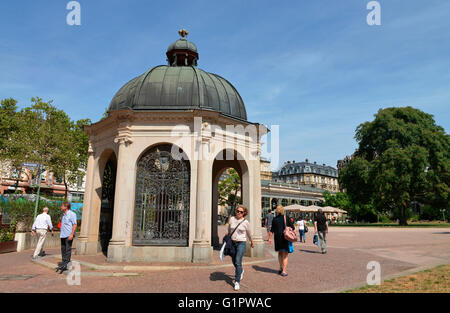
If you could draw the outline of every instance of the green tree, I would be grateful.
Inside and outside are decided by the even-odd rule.
[[[17,109],[17,100],[10,98],[8,99],[1,100],[0,105],[0,161],[5,161],[3,160],[11,161],[17,154],[21,153],[21,149],[17,147],[13,141],[12,133],[17,132],[19,127],[19,119]],[[17,169],[17,162],[12,162],[12,167],[20,171],[21,166]],[[18,186],[19,182],[17,179],[16,183],[16,187]],[[18,178],[19,180],[20,174]]]
[[[88,137],[83,130],[83,126],[90,124],[90,119],[85,119],[75,122],[71,121],[67,116],[61,114],[59,122],[60,129],[58,137],[55,141],[55,148],[51,163],[51,168],[55,175],[62,177],[65,187],[65,198],[67,199],[69,184],[77,184],[80,179],[84,176],[87,164]]]
[[[218,186],[219,199],[218,201],[219,205],[227,206],[232,207],[228,215],[227,220],[232,214],[237,205],[241,203],[241,197],[237,195],[241,189],[241,179],[237,171],[232,168],[228,170],[228,174],[225,174],[224,179],[219,181]]]
[[[17,101],[11,98],[5,99],[0,101],[0,157],[7,157],[10,152],[8,148],[10,139],[11,132],[16,132],[18,127],[17,110]]]
[[[90,124],[90,119],[85,119],[73,122],[65,112],[52,105],[52,101],[45,102],[39,97],[31,99],[31,105],[17,112],[16,101],[12,99],[2,100],[0,110],[1,115],[0,120],[0,157],[11,161],[13,167],[20,171],[23,162],[32,162],[42,164],[46,170],[53,172],[57,176],[62,177],[65,185],[65,199],[67,196],[69,183],[76,183],[84,174],[83,170],[87,165],[88,138],[83,129],[84,125]],[[33,174],[37,176],[37,170]]]
[[[447,208],[449,204],[450,162],[450,138],[442,127],[436,125],[433,116],[411,107],[380,109],[376,115],[374,121],[361,124],[357,127],[355,137],[359,145],[354,157],[345,168],[341,171],[339,180],[342,187],[346,189],[352,201],[359,204],[366,205],[373,204],[377,210],[383,212],[387,210],[391,211],[398,220],[400,225],[407,225],[407,220],[410,215],[411,202],[418,202]]]
[[[345,210],[351,218],[355,221],[362,220],[369,222],[373,222],[377,220],[377,215],[375,209],[371,203],[360,203],[353,201],[347,192],[339,192],[333,195],[327,189],[323,194],[325,201],[324,206],[330,206],[339,208]]]

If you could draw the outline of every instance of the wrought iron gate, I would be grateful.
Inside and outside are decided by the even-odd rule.
[[[107,254],[108,245],[112,236],[113,215],[115,190],[116,176],[116,162],[109,159],[105,167],[102,182],[102,189],[101,206],[99,228],[99,239],[103,254]]]
[[[140,159],[137,166],[136,195],[135,205],[133,235],[133,245],[163,245],[188,246],[189,222],[190,186],[190,167],[186,157],[183,152],[184,159],[180,160],[174,159],[171,154],[171,145],[162,145],[154,148],[145,153]]]

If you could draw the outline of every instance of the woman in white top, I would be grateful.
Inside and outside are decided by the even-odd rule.
[[[299,241],[301,242],[305,242],[305,237],[306,239],[305,232],[305,223],[306,223],[301,217],[296,223],[298,228],[299,234]]]
[[[253,239],[252,238],[252,234],[248,220],[245,220],[245,216],[249,213],[246,207],[240,204],[235,211],[237,217],[231,216],[229,220],[228,235],[233,233],[231,238],[236,250],[236,254],[232,258],[233,264],[235,267],[235,285],[234,289],[238,291],[240,287],[239,284],[243,276],[244,271],[242,267],[242,260],[246,247],[247,235],[251,243],[251,247],[254,247]]]

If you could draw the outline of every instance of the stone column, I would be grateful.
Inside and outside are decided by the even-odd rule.
[[[251,209],[249,215],[250,224],[252,228],[253,238],[254,244],[254,248],[250,250],[249,256],[254,257],[265,257],[265,246],[262,235],[261,218],[261,189],[260,168],[259,153],[257,160],[252,160],[248,162],[249,171],[250,193],[250,205]]]
[[[86,179],[83,210],[80,236],[77,241],[76,248],[76,254],[93,255],[97,253],[98,240],[88,240],[93,237],[90,233],[92,219],[93,209],[93,203],[92,199],[95,193],[94,177],[98,171],[98,159],[96,160],[94,155],[94,151],[92,147],[91,142],[89,142],[88,155],[88,160],[86,174]]]
[[[212,256],[211,235],[211,210],[212,196],[212,163],[210,159],[209,146],[211,137],[210,130],[208,133],[209,123],[203,123],[202,128],[202,133],[198,142],[199,146],[199,157],[197,171],[197,190],[196,213],[196,223],[195,238],[193,242],[193,257],[192,261],[195,263],[210,263]]]
[[[220,242],[218,234],[218,200],[219,196],[218,191],[218,178],[217,180],[215,179],[212,184],[213,191],[212,196],[212,214],[211,218],[212,228],[212,243],[213,247],[218,247],[220,244]]]
[[[118,153],[116,180],[114,204],[113,227],[112,236],[108,248],[108,262],[123,262],[126,258],[126,247],[131,245],[130,241],[131,231],[132,227],[130,217],[134,207],[133,198],[134,200],[134,168],[135,160],[129,151],[129,146],[132,142],[128,136],[124,135],[119,135],[114,141],[119,144]]]

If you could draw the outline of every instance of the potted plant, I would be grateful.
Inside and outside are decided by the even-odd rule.
[[[15,252],[17,249],[17,243],[14,239],[14,233],[15,225],[12,224],[8,226],[10,227],[0,227],[0,253]]]

